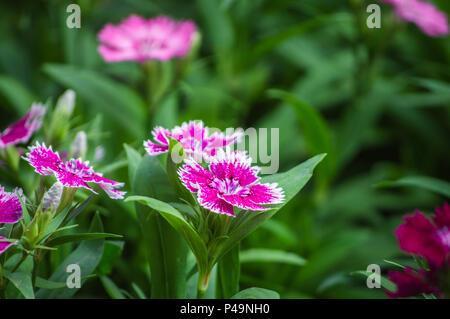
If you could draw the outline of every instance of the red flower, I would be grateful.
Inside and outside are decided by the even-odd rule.
[[[420,211],[416,211],[414,215],[405,217],[405,223],[400,225],[395,232],[401,249],[405,252],[421,256],[426,259],[432,268],[439,268],[447,261],[450,254],[450,207],[446,202],[442,208],[436,207],[436,214],[431,221],[423,215]]]
[[[417,296],[423,294],[434,294],[439,296],[442,295],[438,288],[432,284],[433,280],[430,280],[434,277],[434,272],[421,270],[417,272],[410,267],[405,267],[404,272],[395,271],[389,273],[389,279],[397,285],[397,289],[395,292],[391,292],[387,291],[386,293],[389,297],[394,298],[399,298],[412,297]]]

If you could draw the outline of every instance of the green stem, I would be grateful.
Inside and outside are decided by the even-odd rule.
[[[20,266],[25,260],[27,258],[27,254],[23,253],[22,252],[22,257],[19,262],[18,262],[14,268],[11,273],[14,273]]]
[[[74,198],[76,192],[76,188],[64,187],[60,202],[55,212],[55,217],[68,206],[71,204]]]
[[[208,287],[210,276],[211,270],[204,272],[199,272],[199,276],[197,288],[197,299],[202,299],[206,292]]]

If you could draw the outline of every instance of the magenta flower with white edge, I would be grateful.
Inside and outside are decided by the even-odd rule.
[[[154,156],[168,152],[169,146],[169,136],[175,139],[181,144],[186,155],[197,159],[207,159],[213,156],[215,156],[218,150],[231,144],[238,142],[243,135],[242,131],[238,131],[229,136],[228,136],[221,132],[215,132],[210,135],[208,127],[205,127],[203,121],[192,121],[188,122],[184,122],[181,126],[177,126],[170,131],[160,126],[154,128],[152,134],[156,143],[149,140],[144,141],[144,147],[149,155]]]
[[[19,197],[18,191],[10,192],[6,192],[2,186],[0,186],[0,224],[7,223],[15,223],[22,218],[22,210],[20,202]],[[12,242],[0,241],[0,254],[2,253],[13,244]],[[7,239],[7,238],[0,236],[0,239]]]
[[[206,169],[192,159],[186,159],[184,165],[179,169],[178,173],[183,185],[190,191],[197,194],[198,201],[201,206],[215,213],[224,214],[235,217],[234,206],[244,210],[263,211],[270,209],[260,204],[275,204],[282,203],[284,199],[284,193],[277,183],[268,183],[264,184],[258,183],[260,177],[258,177],[259,167],[255,166],[251,167],[251,158],[246,155],[245,152],[233,152],[229,149],[224,150],[219,150],[217,154]]]
[[[106,62],[135,61],[143,63],[149,60],[153,60],[166,61],[173,58],[186,56],[190,50],[196,30],[195,24],[191,21],[175,21],[168,17],[160,16],[153,18],[147,20],[137,15],[132,15],[127,18],[117,25],[108,24],[99,32],[98,37],[101,43],[98,50]]]
[[[4,148],[10,145],[14,145],[20,143],[26,143],[30,138],[35,131],[39,130],[42,124],[42,120],[46,112],[46,108],[40,103],[33,103],[31,108],[23,118],[16,122],[12,124],[4,131],[0,135],[0,148]]]
[[[88,161],[83,162],[81,159],[71,159],[67,161],[62,161],[58,153],[53,151],[51,145],[49,148],[44,144],[35,143],[37,144],[33,147],[29,147],[30,151],[24,158],[27,161],[34,167],[36,172],[42,175],[54,175],[61,184],[65,187],[85,188],[95,193],[97,193],[86,183],[95,183],[105,191],[110,198],[117,199],[123,199],[126,192],[117,190],[125,184],[104,178],[100,173],[94,172]]]

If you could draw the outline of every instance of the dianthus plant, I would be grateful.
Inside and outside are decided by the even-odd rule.
[[[311,177],[315,166],[323,159],[324,155],[318,155],[284,173],[260,177],[260,168],[252,163],[252,159],[244,151],[233,151],[230,147],[240,139],[239,135],[226,136],[222,132],[209,135],[208,129],[202,122],[192,121],[170,130],[159,127],[154,130],[153,134],[155,142],[149,141],[143,142],[148,154],[141,158],[135,150],[127,147],[129,166],[136,169],[130,171],[136,196],[130,196],[125,200],[138,202],[136,209],[141,219],[145,238],[147,242],[152,276],[152,297],[157,298],[163,297],[180,298],[186,297],[186,282],[192,274],[198,272],[197,297],[203,297],[207,289],[214,266],[218,263],[227,263],[231,267],[228,272],[218,271],[219,281],[236,282],[236,276],[232,270],[239,268],[238,254],[240,241],[248,234],[273,215],[298,193]],[[191,269],[183,259],[183,243],[177,245],[177,236],[184,239],[196,259],[196,267]],[[165,170],[160,164],[159,156],[166,156]],[[229,291],[218,296],[227,298],[238,291]],[[170,262],[170,268],[163,266]],[[163,261],[157,256],[163,256]]]

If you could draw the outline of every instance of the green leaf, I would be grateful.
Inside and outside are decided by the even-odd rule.
[[[396,287],[395,283],[394,283],[385,277],[383,276],[381,276],[381,278],[380,282],[381,286],[391,292],[392,292],[396,291]],[[372,273],[374,272],[369,272],[362,270],[361,271],[357,271],[350,273],[353,275],[361,275],[367,278],[368,277],[374,274]]]
[[[136,203],[136,209],[141,225],[150,266],[151,276],[151,298],[185,298],[186,294],[186,284],[185,280],[186,272],[186,256],[188,251],[188,247],[182,237],[160,214],[146,206]],[[140,195],[153,196],[168,201],[176,201],[176,196],[168,179],[167,175],[156,157],[152,157],[146,154],[142,159],[136,170],[134,188],[134,192]]]
[[[408,176],[410,177],[405,177],[395,181],[385,181],[378,184],[375,186],[380,188],[389,187],[399,187],[406,186],[419,187],[445,196],[450,198],[450,183],[445,181],[430,177],[426,176]]]
[[[105,241],[104,249],[103,253],[102,258],[97,268],[99,273],[103,275],[107,275],[111,273],[113,265],[121,255],[123,249],[124,243],[123,241]]]
[[[47,64],[43,67],[45,72],[63,85],[72,88],[89,103],[90,107],[95,108],[109,118],[113,120],[122,127],[124,132],[131,132],[134,137],[141,138],[145,128],[146,108],[145,102],[133,91],[126,86],[116,82],[94,71],[68,65]]]
[[[147,297],[140,287],[135,283],[133,283],[135,282],[131,283],[132,288],[134,292],[135,292],[139,299],[147,299]]]
[[[232,297],[232,299],[280,299],[280,295],[275,291],[262,288],[254,287],[253,287],[241,291]]]
[[[336,18],[340,18],[340,15],[336,14],[334,15],[323,15],[316,18],[305,21],[292,26],[275,33],[261,40],[253,45],[251,49],[248,53],[248,62],[253,63],[259,60],[282,43],[287,40],[295,36],[307,33],[312,30],[326,23],[337,23]]]
[[[229,237],[219,251],[217,257],[219,257],[227,252],[246,236],[254,230],[261,224],[275,214],[301,190],[311,178],[314,169],[322,160],[327,154],[321,154],[309,159],[286,172],[263,177],[260,181],[262,183],[277,183],[283,189],[285,196],[285,200],[280,204],[274,205],[272,209],[261,213],[251,211],[247,212],[240,212],[233,221],[230,228]]]
[[[172,227],[178,231],[184,238],[191,249],[197,260],[198,266],[203,269],[208,265],[208,261],[207,257],[208,255],[206,247],[196,230],[187,222],[182,214],[172,206],[166,203],[153,198],[142,196],[130,196],[124,201],[135,201],[148,206],[160,213]]]
[[[161,101],[160,106],[156,109],[153,122],[155,126],[158,125],[164,127],[173,127],[178,124],[178,119],[177,96],[176,92],[171,93]]]
[[[91,194],[86,200],[72,209],[69,216],[65,222],[66,225],[70,220],[71,220],[78,216],[86,207],[90,202],[95,195],[93,194]]]
[[[241,263],[258,262],[267,262],[282,263],[300,266],[304,265],[306,262],[306,260],[294,253],[286,252],[281,250],[265,249],[258,248],[246,250],[241,252]]]
[[[1,75],[0,78],[0,92],[7,98],[19,115],[23,116],[30,108],[32,104],[36,99],[34,95],[26,88],[19,82],[13,78],[6,76]]]
[[[218,261],[217,268],[216,299],[226,299],[230,298],[234,295],[239,291],[240,269],[240,248],[239,244],[233,248]]]
[[[278,98],[293,106],[296,112],[298,121],[307,146],[309,150],[310,154],[327,153],[327,158],[321,166],[317,175],[320,183],[324,184],[328,183],[333,176],[336,167],[335,156],[335,152],[331,142],[330,131],[326,122],[318,110],[309,105],[292,94],[281,90],[272,89],[268,91],[269,95],[275,98]]]
[[[122,292],[120,290],[117,286],[109,277],[103,275],[99,277],[105,289],[109,296],[113,299],[126,299]]]
[[[79,264],[81,271],[81,276],[85,278],[92,274],[97,267],[101,259],[103,253],[104,241],[103,237],[98,239],[84,241],[61,263],[50,277],[49,280],[55,282],[66,282],[67,278],[69,274],[66,271],[68,265],[75,264]],[[59,299],[60,298],[70,298],[79,290],[75,288],[70,289],[66,287],[58,290],[40,289],[36,295],[39,298]],[[103,232],[103,226],[98,212],[93,219],[90,229],[90,232]],[[85,279],[81,281],[84,283]]]
[[[23,200],[22,196],[18,196],[18,198],[20,202],[22,210],[24,222],[27,227],[29,225],[31,220],[30,215],[26,206],[26,204]]]
[[[67,287],[67,283],[65,282],[56,282],[44,279],[45,278],[37,277],[36,280],[36,284],[35,282],[36,287],[46,289],[61,289]]]
[[[185,200],[195,206],[195,201],[193,197],[186,187],[182,185],[182,184],[178,175],[178,170],[180,166],[182,166],[186,157],[183,147],[180,142],[175,139],[171,137],[168,137],[169,141],[169,148],[167,157],[166,162],[166,169],[169,179],[176,191],[179,197]]]
[[[51,247],[58,246],[66,243],[73,242],[88,240],[98,239],[103,238],[121,238],[124,236],[115,234],[107,233],[81,233],[77,234],[72,234],[64,235],[51,239],[45,244]]]
[[[201,13],[207,27],[205,29],[209,34],[209,40],[210,38],[217,55],[224,55],[232,50],[234,42],[234,35],[233,26],[227,12],[220,7],[217,0],[197,0],[196,3],[200,13]]]
[[[27,273],[20,271],[16,271],[18,272],[10,273],[9,272],[5,273],[5,275],[9,280],[21,293],[26,299],[33,299],[35,298],[33,288],[31,277],[31,273]]]
[[[130,146],[126,144],[123,144],[124,147],[126,152],[128,164],[128,174],[131,185],[135,184],[134,183],[135,173],[139,164],[142,159],[142,155],[140,153]]]

